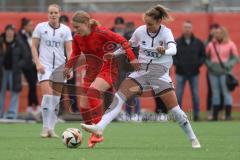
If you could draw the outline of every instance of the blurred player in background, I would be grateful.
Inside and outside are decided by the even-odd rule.
[[[33,33],[32,40],[32,52],[33,58],[35,62],[38,73],[38,78],[40,86],[43,96],[41,104],[42,109],[43,125],[43,129],[40,137],[58,137],[54,131],[55,125],[57,121],[57,116],[59,108],[60,98],[61,93],[55,92],[51,85],[51,81],[61,83],[65,81],[63,75],[63,70],[58,72],[59,67],[64,67],[66,60],[66,58],[64,53],[65,49],[68,56],[71,52],[72,44],[72,36],[70,28],[65,25],[59,23],[60,12],[61,10],[59,6],[54,4],[48,6],[48,22],[43,22],[38,24],[35,29]],[[53,74],[57,73],[57,75]]]
[[[101,136],[105,128],[119,113],[121,109],[123,104],[130,98],[135,95],[140,94],[145,90],[150,87],[155,95],[160,97],[171,114],[174,120],[177,121],[190,140],[193,148],[200,148],[201,146],[198,140],[193,131],[189,121],[186,114],[183,112],[178,104],[171,78],[169,75],[169,70],[173,63],[172,56],[176,54],[176,44],[174,38],[170,29],[165,26],[161,24],[163,20],[170,20],[171,18],[168,12],[168,9],[160,5],[151,8],[145,12],[143,18],[145,25],[138,27],[130,40],[132,47],[140,47],[139,51],[139,55],[138,59],[141,64],[141,70],[131,73],[127,79],[123,81],[118,91],[115,95],[113,102],[109,108],[109,112],[106,112],[98,124],[94,125],[81,124],[81,127],[87,131]],[[105,55],[111,57],[116,57],[117,52],[116,52]]]
[[[128,43],[128,41],[121,36],[105,28],[100,26],[96,20],[92,19],[90,15],[83,11],[77,11],[72,18],[72,23],[75,33],[73,40],[73,51],[68,62],[66,66],[66,75],[70,72],[76,63],[81,54],[84,53],[86,60],[87,65],[86,74],[84,78],[83,87],[85,88],[84,95],[80,96],[80,112],[83,118],[85,124],[94,124],[98,123],[101,119],[103,112],[101,96],[100,90],[102,92],[109,90],[117,79],[118,68],[116,60],[103,62],[103,55],[109,52],[113,52],[115,48],[116,44],[120,44],[125,50],[130,61],[132,62],[136,61],[135,56],[131,48]],[[97,142],[102,142],[104,137],[98,137],[92,134],[89,140],[88,144],[89,148],[94,147]]]

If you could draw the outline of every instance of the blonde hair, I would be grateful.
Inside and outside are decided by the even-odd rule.
[[[91,17],[87,12],[83,11],[78,11],[74,13],[72,17],[72,21],[74,22],[81,23],[89,23],[91,27],[94,27],[100,25],[100,23],[94,19],[92,18]]]
[[[219,28],[221,31],[223,35],[223,42],[225,42],[229,41],[229,36],[228,32],[225,27],[221,26]]]
[[[59,12],[61,12],[61,7],[57,4],[50,4],[48,7],[48,11],[50,7],[55,7],[59,9]]]
[[[165,6],[159,4],[147,10],[144,14],[146,16],[152,17],[153,19],[157,21],[159,20],[163,20],[167,22],[173,21],[173,19],[169,14],[170,9],[165,7]]]

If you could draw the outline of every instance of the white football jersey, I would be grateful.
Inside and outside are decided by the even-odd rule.
[[[41,63],[45,66],[49,68],[54,69],[60,66],[61,65],[65,64],[66,60],[65,51],[65,42],[73,40],[72,39],[72,35],[71,31],[69,27],[63,24],[60,24],[59,28],[54,29],[54,28],[50,26],[48,22],[42,22],[37,25],[34,30],[32,38],[38,38],[40,39],[39,50],[39,59]]]
[[[162,25],[157,33],[148,33],[146,25],[141,25],[143,26],[138,27],[133,34],[130,40],[132,47],[139,47],[139,55],[138,59],[140,63],[149,63],[150,61],[153,63],[160,63],[160,64],[165,66],[168,68],[170,68],[173,62],[172,57],[171,55],[163,55],[159,54],[156,48],[160,46],[164,46],[167,50],[168,48],[168,43],[175,43],[175,41],[172,33],[170,29],[163,25]]]

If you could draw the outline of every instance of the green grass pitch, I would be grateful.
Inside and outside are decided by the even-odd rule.
[[[83,143],[78,149],[68,149],[62,144],[61,139],[42,139],[38,136],[41,130],[41,124],[0,124],[0,160],[240,160],[240,127],[239,122],[235,121],[236,122],[204,122],[192,123],[194,130],[195,130],[202,145],[202,149],[193,150],[185,135],[177,124],[172,122],[162,123],[113,123],[105,130],[105,141],[101,144],[97,145],[94,149],[87,149],[87,142],[89,134],[83,131]],[[67,128],[72,127],[79,127],[79,123],[66,123],[57,125],[57,133],[60,134]]]

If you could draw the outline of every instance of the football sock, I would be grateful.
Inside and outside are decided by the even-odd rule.
[[[43,95],[42,101],[41,104],[42,110],[41,108],[42,116],[43,124],[43,128],[47,128],[48,130],[49,126],[49,125],[50,110],[49,109],[51,100],[51,96],[49,95]]]
[[[111,121],[117,117],[120,112],[123,105],[126,100],[125,96],[120,92],[118,91],[115,95],[112,103],[109,108],[105,111],[105,113],[100,121],[97,125],[102,129],[104,130],[104,129]]]
[[[178,121],[178,123],[186,134],[190,140],[196,139],[196,137],[193,131],[190,123],[187,117],[187,116],[182,110],[179,106],[177,106],[173,108],[168,112],[171,114],[172,114],[173,118],[177,123]]]
[[[104,111],[103,108],[103,100],[101,99],[101,95],[100,91],[99,91],[94,88],[89,88],[88,93],[87,91],[88,101],[89,106],[91,109],[92,123],[97,124],[101,119]]]
[[[51,100],[49,110],[50,110],[49,123],[49,128],[50,130],[54,130],[56,124],[58,119],[59,106],[60,100],[60,96],[51,95]]]
[[[90,108],[86,108],[80,107],[79,111],[80,109],[80,113],[82,117],[84,123],[87,124],[92,124],[92,123],[91,109]]]

